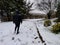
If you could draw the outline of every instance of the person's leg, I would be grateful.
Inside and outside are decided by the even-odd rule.
[[[15,29],[14,33],[16,33],[17,27],[16,23],[15,25]]]
[[[17,27],[17,34],[19,34],[19,31],[20,23]]]

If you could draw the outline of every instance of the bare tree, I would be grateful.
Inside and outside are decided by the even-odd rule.
[[[25,6],[24,4],[25,12],[26,13],[24,14],[29,15],[29,11],[34,10],[30,8],[33,6],[33,5],[34,4],[29,1],[27,4],[26,1],[28,0],[24,1]]]
[[[41,10],[48,10],[48,11],[47,15],[49,20],[51,16],[53,11],[54,11],[57,5],[57,0],[55,0],[53,3],[53,0],[49,0],[45,1],[47,0],[43,0],[39,3],[37,3],[37,7]],[[51,5],[55,4],[54,5],[54,6]]]

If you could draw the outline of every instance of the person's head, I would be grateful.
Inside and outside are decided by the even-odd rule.
[[[19,11],[17,10],[14,12],[17,14],[19,14]]]

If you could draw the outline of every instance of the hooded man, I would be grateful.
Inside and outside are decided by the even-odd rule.
[[[22,23],[22,21],[23,17],[19,11],[18,12],[17,10],[15,15],[13,15],[13,22],[15,25],[15,32],[14,33],[19,34],[19,31],[20,23]],[[18,33],[16,33],[16,32],[17,32]]]

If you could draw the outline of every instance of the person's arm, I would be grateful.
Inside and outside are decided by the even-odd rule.
[[[13,23],[15,23],[15,18],[14,14],[12,19]]]

